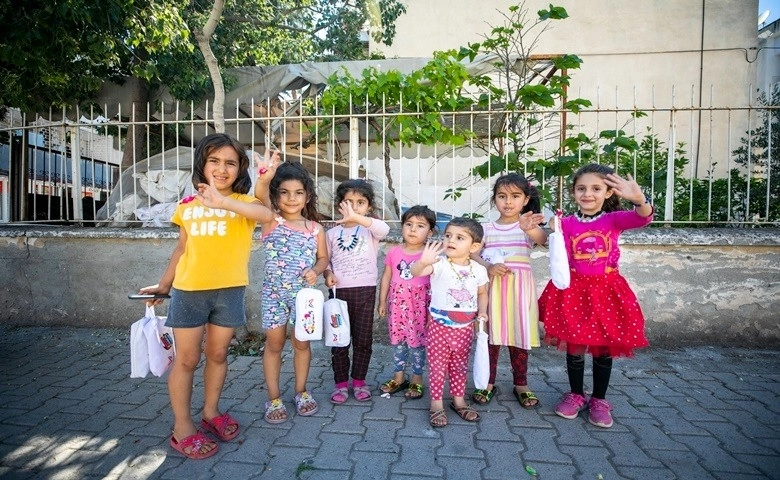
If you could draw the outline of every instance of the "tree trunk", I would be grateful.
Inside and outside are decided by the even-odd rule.
[[[388,142],[384,142],[383,155],[384,164],[387,187],[393,194],[393,207],[399,219],[401,214],[397,196],[394,189],[390,161],[391,161],[390,146]],[[371,119],[369,123],[377,132],[381,131],[379,124],[375,121]]]
[[[212,106],[214,125],[216,132],[221,133],[225,133],[224,109],[225,89],[218,62],[210,46],[210,40],[221,17],[224,6],[224,0],[215,0],[212,10],[208,19],[202,29],[193,31],[194,35],[209,71],[214,87],[214,100]]]
[[[127,81],[125,85],[132,93],[131,97],[132,101],[132,111],[126,113],[130,120],[126,133],[121,166],[122,170],[132,167],[136,161],[146,156],[145,139],[146,128],[142,123],[148,121],[147,114],[147,108],[150,96],[148,81],[134,77],[130,77]]]

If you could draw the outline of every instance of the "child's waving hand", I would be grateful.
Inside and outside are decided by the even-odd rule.
[[[435,242],[428,242],[423,249],[420,259],[412,263],[410,270],[413,276],[421,276],[430,275],[433,270],[432,265],[438,261],[441,254],[444,250],[444,246],[442,242],[437,241]]]
[[[631,175],[627,175],[626,180],[616,174],[607,174],[604,180],[605,182],[618,196],[627,200],[634,204],[642,204],[645,200],[645,196],[637,182],[633,178]]]

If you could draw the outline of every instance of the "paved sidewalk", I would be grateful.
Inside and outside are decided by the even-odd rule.
[[[433,430],[427,424],[428,401],[405,401],[401,395],[360,403],[352,399],[336,408],[327,401],[332,385],[328,349],[316,342],[309,385],[321,408],[315,416],[305,418],[292,415],[292,363],[288,350],[283,367],[283,392],[292,419],[280,425],[268,425],[263,419],[262,361],[257,357],[233,357],[221,406],[241,422],[242,432],[235,441],[221,444],[218,455],[203,461],[190,461],[168,447],[171,419],[165,381],[159,378],[129,379],[129,334],[123,331],[62,328],[0,328],[0,478],[71,479],[94,478],[125,479],[350,479],[533,479],[525,467],[535,470],[538,479],[739,479],[780,478],[780,352],[702,347],[675,350],[647,349],[632,360],[616,360],[608,397],[614,405],[615,426],[606,430],[588,424],[585,414],[572,421],[557,417],[552,410],[567,386],[563,354],[547,348],[533,350],[528,381],[542,401],[538,410],[522,410],[512,395],[507,352],[502,350],[498,382],[502,391],[488,407],[481,407],[482,421],[474,426],[448,411],[449,427]],[[374,388],[392,374],[389,347],[376,344],[368,382]],[[195,386],[194,405],[202,404],[202,384]]]

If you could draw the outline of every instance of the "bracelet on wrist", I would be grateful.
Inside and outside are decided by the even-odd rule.
[[[649,204],[650,202],[649,198],[646,196],[645,195],[644,202],[640,203],[636,203],[632,202],[630,203],[636,208],[640,207],[645,204]]]

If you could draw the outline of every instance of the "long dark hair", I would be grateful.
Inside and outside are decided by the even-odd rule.
[[[508,173],[496,179],[493,190],[491,201],[494,205],[498,189],[503,186],[514,186],[521,190],[529,199],[526,205],[521,209],[520,214],[530,211],[534,213],[540,213],[541,211],[539,192],[523,175],[516,173]]]
[[[232,147],[238,155],[239,161],[238,175],[231,188],[234,193],[246,194],[250,191],[252,184],[252,180],[249,173],[249,160],[244,147],[240,142],[228,134],[220,133],[215,133],[203,137],[196,147],[194,154],[194,162],[192,176],[192,181],[196,190],[199,183],[209,183],[204,173],[206,160],[211,153],[215,150],[227,146]]]
[[[301,163],[295,162],[284,162],[278,166],[269,186],[270,199],[274,208],[278,209],[279,188],[281,184],[286,181],[295,180],[299,181],[303,186],[308,198],[301,215],[306,219],[319,222],[321,217],[316,208],[318,198],[313,180]]]
[[[572,176],[571,191],[572,195],[574,193],[574,189],[579,178],[586,174],[595,174],[603,178],[610,174],[614,174],[614,170],[606,165],[600,164],[590,163],[579,168]],[[623,210],[618,196],[614,194],[608,198],[606,198],[602,207],[602,211],[609,212]]]

